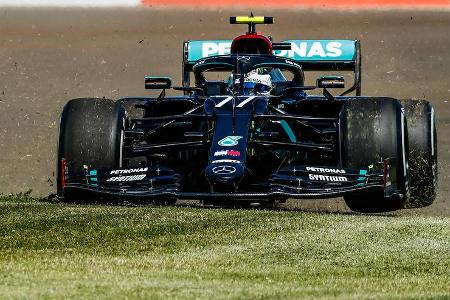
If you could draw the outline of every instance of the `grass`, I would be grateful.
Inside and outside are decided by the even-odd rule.
[[[44,202],[21,195],[0,199],[0,298],[132,298],[267,299],[309,298],[320,299],[450,299],[450,218],[411,216],[376,216],[344,214],[327,214],[293,211],[218,209],[179,206],[171,207],[71,205]]]

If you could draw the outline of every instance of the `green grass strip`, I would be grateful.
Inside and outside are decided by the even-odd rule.
[[[424,299],[450,299],[450,218],[440,217],[363,215],[267,210],[233,209],[211,209],[196,207],[182,207],[71,205],[45,202],[22,195],[0,198],[0,298],[58,298],[77,299],[81,298],[224,299]]]

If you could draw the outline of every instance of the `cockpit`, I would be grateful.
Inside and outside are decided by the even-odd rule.
[[[236,94],[247,95],[260,94],[269,95],[279,95],[289,87],[300,87],[304,85],[304,75],[301,66],[291,60],[270,55],[249,55],[230,55],[211,57],[200,60],[192,68],[195,78],[195,84],[197,88],[202,88],[207,96]],[[216,78],[210,75],[215,74]]]

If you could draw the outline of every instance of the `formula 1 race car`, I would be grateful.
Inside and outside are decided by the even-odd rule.
[[[435,200],[437,180],[437,145],[434,108],[425,100],[399,100],[387,97],[361,97],[361,57],[360,42],[352,40],[290,40],[277,43],[255,31],[256,24],[273,24],[273,17],[230,17],[230,24],[248,24],[248,32],[231,40],[185,41],[183,51],[183,86],[173,87],[171,79],[166,77],[145,77],[145,88],[162,90],[158,97],[137,97],[120,99],[116,101],[104,99],[73,99],[65,105],[61,117],[57,163],[58,197],[77,201],[79,194],[111,198],[126,198],[170,204],[180,199],[197,199],[211,204],[241,201],[261,203],[283,202],[287,199],[323,198],[342,196],[352,210],[362,212],[379,212],[430,205]],[[355,81],[348,90],[336,97],[329,90],[344,87],[344,76],[324,76],[317,78],[315,86],[305,86],[305,74],[309,71],[351,71]],[[171,88],[180,92],[180,96],[166,97],[165,90]],[[312,95],[312,89],[319,89],[320,95]]]

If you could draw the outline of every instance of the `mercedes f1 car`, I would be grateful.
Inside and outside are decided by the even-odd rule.
[[[248,24],[248,32],[231,40],[187,41],[183,45],[182,86],[172,86],[172,79],[165,77],[145,77],[145,88],[162,90],[158,97],[128,97],[116,101],[105,99],[73,99],[66,104],[61,115],[57,163],[57,193],[61,198],[74,199],[81,193],[105,197],[134,198],[172,204],[179,199],[197,199],[208,203],[241,201],[260,202],[280,202],[289,199],[321,198],[343,196],[351,210],[362,212],[377,212],[430,205],[436,197],[437,173],[437,145],[434,109],[428,101],[361,96],[361,57],[360,42],[356,40],[290,40],[279,43],[255,31],[256,24],[273,24],[273,17],[230,17],[231,24]],[[311,71],[333,72],[350,71],[354,75],[352,87],[337,96],[329,91],[344,87],[344,76],[321,76],[313,86],[305,86],[305,74]],[[165,96],[165,89],[179,90],[180,96]],[[319,95],[312,95],[312,89],[319,89]]]

